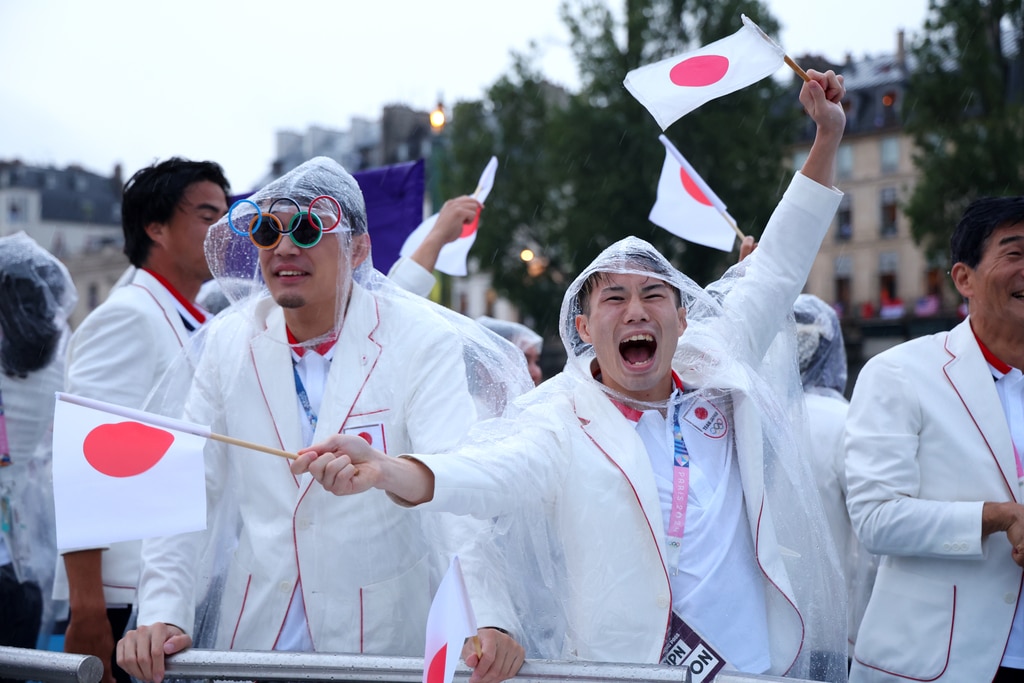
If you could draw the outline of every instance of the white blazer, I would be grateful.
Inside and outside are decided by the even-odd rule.
[[[1001,661],[1020,593],[1022,570],[1012,560],[1005,532],[981,538],[982,503],[1021,500],[1011,437],[992,376],[967,320],[948,332],[908,341],[871,359],[860,374],[850,405],[846,442],[848,507],[855,530],[868,551],[883,555],[870,600],[857,637],[851,681],[988,681],[993,677]]]
[[[395,507],[381,491],[355,497],[336,497],[309,478],[294,478],[285,459],[211,441],[206,451],[208,501],[212,510],[222,496],[237,496],[242,524],[236,548],[231,552],[219,612],[216,648],[271,650],[275,645],[297,584],[301,585],[309,629],[315,651],[408,655],[422,655],[425,620],[436,578],[447,566],[447,555],[424,536],[422,515]],[[411,449],[448,450],[475,420],[475,411],[467,386],[461,347],[445,321],[418,302],[376,297],[355,284],[343,327],[336,345],[317,422],[314,443],[340,431],[365,432],[387,453],[398,454]],[[188,419],[213,426],[213,431],[295,452],[304,446],[292,364],[282,310],[267,297],[256,305],[254,329],[250,311],[219,319],[211,326],[187,409]],[[192,634],[196,604],[194,566],[203,535],[192,534],[144,542],[139,624],[172,623]],[[482,603],[476,603],[479,624],[503,625]],[[466,559],[467,580],[472,588],[472,561]]]
[[[166,371],[173,365],[187,371],[182,350],[189,340],[189,334],[176,307],[175,298],[153,276],[141,269],[132,269],[124,278],[124,283],[113,290],[105,302],[88,315],[71,337],[64,388],[69,393],[134,408],[143,408],[149,394],[163,379]],[[104,590],[107,603],[111,605],[130,605],[134,603],[138,578],[141,541],[114,543],[103,551],[102,566]],[[58,558],[54,599],[68,599],[67,577],[62,558]]]
[[[435,474],[435,497],[423,507],[486,517],[529,505],[546,504],[564,551],[567,570],[567,655],[585,660],[652,663],[659,662],[671,613],[672,598],[666,562],[665,534],[659,496],[647,451],[635,429],[600,388],[561,374],[531,392],[532,405],[517,418],[515,436],[472,450],[473,458],[417,455]],[[756,364],[774,339],[802,286],[841,195],[798,175],[770,222],[750,268],[723,303],[727,314],[710,324],[727,326],[721,332],[741,341],[745,363]],[[803,627],[772,527],[772,516],[764,497],[762,417],[738,385],[719,387],[733,393],[731,414],[750,529],[765,582],[773,674],[790,669],[803,644]],[[686,385],[704,386],[692,369],[676,367]],[[535,490],[542,500],[523,502],[518,496]]]

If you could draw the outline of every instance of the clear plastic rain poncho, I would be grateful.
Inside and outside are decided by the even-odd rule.
[[[846,616],[842,575],[805,455],[806,433],[789,301],[759,276],[744,287],[749,273],[770,267],[765,245],[706,291],[671,266],[649,243],[629,237],[607,248],[568,288],[561,307],[560,332],[568,358],[564,371],[518,400],[507,418],[478,424],[457,453],[468,458],[455,466],[443,464],[441,456],[419,456],[436,472],[435,499],[427,506],[495,517],[511,580],[518,583],[514,595],[522,613],[528,657],[652,662],[659,656],[664,624],[637,619],[641,605],[654,605],[657,585],[639,586],[645,579],[633,571],[638,564],[660,567],[658,555],[622,557],[621,536],[635,534],[645,538],[656,528],[643,521],[632,522],[638,500],[658,502],[647,456],[630,449],[633,429],[607,398],[639,410],[672,410],[668,402],[645,404],[613,391],[598,380],[594,349],[577,333],[581,289],[594,273],[636,274],[663,280],[680,292],[688,326],[679,341],[672,364],[685,389],[679,400],[691,405],[702,398],[722,407],[743,442],[736,448],[748,521],[759,529],[757,565],[772,563],[768,579],[754,570],[765,586],[769,629],[789,628],[789,662],[772,661],[771,672],[836,681],[846,679]],[[621,426],[600,445],[593,435],[594,419]],[[629,479],[615,463],[629,462],[636,479]],[[763,500],[751,499],[763,481]],[[623,641],[637,644],[623,651]],[[640,629],[649,635],[636,641]],[[688,553],[684,536],[681,553]]]
[[[835,311],[828,303],[813,295],[801,293],[794,305],[799,365],[805,393],[824,397],[843,404],[842,413],[844,418],[848,402],[845,395],[848,371],[847,359],[840,321]],[[836,487],[841,486],[844,492],[840,500],[828,501],[843,508],[831,513],[842,520],[832,519],[833,535],[839,545],[837,549],[843,559],[849,591],[849,637],[853,642],[870,597],[878,564],[879,557],[867,551],[854,534],[845,509],[845,454],[826,452],[836,440],[830,433],[826,443],[813,442],[811,455],[816,474],[820,477],[824,498]],[[809,398],[808,416],[819,435],[825,437],[830,425],[835,425],[834,419],[828,415],[837,409],[835,405],[816,403],[811,407]],[[820,424],[815,425],[815,405],[827,412]]]
[[[838,317],[834,309],[818,297],[802,293],[797,299],[793,309],[797,330],[798,357],[802,384],[805,391],[843,398],[846,388],[848,369],[844,342]]]
[[[54,611],[51,598],[56,551],[51,472],[52,432],[55,392],[62,389],[64,376],[64,351],[69,333],[68,319],[77,301],[75,287],[64,265],[23,232],[0,238],[0,397],[11,463],[0,467],[1,528],[4,544],[20,581],[38,584],[42,597],[43,611],[40,635],[49,634],[54,620]]]
[[[521,352],[470,320],[402,290],[373,268],[363,198],[354,178],[333,160],[316,157],[238,203],[208,233],[205,247],[211,271],[231,304],[199,332],[202,354],[185,409],[185,419],[209,425],[215,433],[294,452],[339,431],[356,434],[394,455],[416,447],[442,451],[455,444],[476,419],[502,415],[513,398],[532,387]],[[144,542],[139,624],[160,620],[184,625],[199,647],[269,650],[276,647],[421,656],[427,606],[452,554],[459,554],[481,624],[517,629],[498,566],[482,561],[479,545],[490,540],[489,524],[433,513],[403,511],[380,494],[357,499],[338,498],[307,478],[294,479],[284,458],[211,441],[206,447],[208,532]],[[311,642],[274,642],[285,618],[285,605],[304,617]],[[298,379],[303,360],[324,364],[321,401],[316,381]],[[303,325],[308,338],[299,343],[289,338],[294,320]],[[301,571],[302,598],[293,600]]]
[[[527,326],[516,322],[497,319],[489,316],[481,316],[476,319],[478,323],[489,329],[510,342],[525,353],[529,351],[539,354],[543,344],[543,338]]]

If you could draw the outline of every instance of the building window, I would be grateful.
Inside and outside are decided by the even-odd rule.
[[[834,306],[839,316],[844,316],[851,310],[853,265],[850,255],[840,255],[835,258],[834,265],[835,274],[834,279]]]
[[[881,172],[884,174],[893,173],[899,170],[900,152],[900,139],[896,136],[884,137],[880,142]]]
[[[850,179],[853,175],[853,148],[848,144],[841,144],[837,152],[836,173],[838,179]]]
[[[9,223],[24,223],[28,221],[27,200],[23,197],[12,197],[8,199],[7,214]]]
[[[850,194],[844,194],[841,200],[837,213],[837,224],[836,241],[849,241],[852,237],[852,200]]]
[[[882,107],[882,120],[881,124],[884,126],[890,126],[898,123],[897,110],[898,93],[894,90],[890,90],[883,94],[881,101]]]
[[[879,297],[880,301],[879,314],[881,318],[898,318],[904,315],[903,303],[898,294],[898,286],[897,277],[899,266],[898,252],[880,252],[879,257]]]
[[[883,237],[892,237],[897,235],[898,227],[897,221],[899,208],[896,188],[892,187],[887,187],[881,189],[880,198],[880,235]]]

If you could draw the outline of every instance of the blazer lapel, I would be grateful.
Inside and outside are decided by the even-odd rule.
[[[582,429],[594,444],[623,475],[634,491],[642,511],[647,519],[660,551],[664,555],[664,530],[659,497],[653,471],[642,441],[636,431],[635,427],[599,389],[588,389],[584,392],[576,392],[575,410]]]
[[[314,441],[321,441],[333,434],[340,432],[353,412],[356,404],[377,364],[382,348],[374,336],[379,324],[379,314],[378,303],[375,298],[355,283],[342,329],[336,344],[316,430]]]
[[[294,371],[281,309],[275,307],[269,314],[265,332],[254,337],[250,343],[253,364],[261,393],[282,449],[294,452],[304,446],[295,389]]]
[[[989,367],[980,350],[968,320],[960,324],[947,335],[946,348],[953,358],[944,366],[944,371],[986,444],[994,463],[1000,470],[1014,500],[1020,501],[1020,496],[1013,445],[1003,409]]]

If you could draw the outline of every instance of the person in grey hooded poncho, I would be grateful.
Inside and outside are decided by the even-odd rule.
[[[811,152],[769,221],[757,250],[706,291],[675,269],[649,243],[630,237],[612,245],[575,279],[563,298],[559,327],[568,358],[565,370],[515,402],[517,413],[476,425],[453,455],[416,454],[393,459],[354,439],[338,435],[300,454],[292,472],[310,471],[325,488],[341,495],[383,488],[399,503],[507,521],[509,556],[509,574],[520,574],[529,590],[544,592],[547,599],[528,604],[528,656],[623,662],[686,664],[692,672],[722,664],[747,672],[846,680],[846,614],[841,572],[804,454],[800,384],[795,369],[792,327],[785,324],[842,194],[831,188],[833,163],[844,126],[842,77],[812,72],[799,97],[819,128]]]

